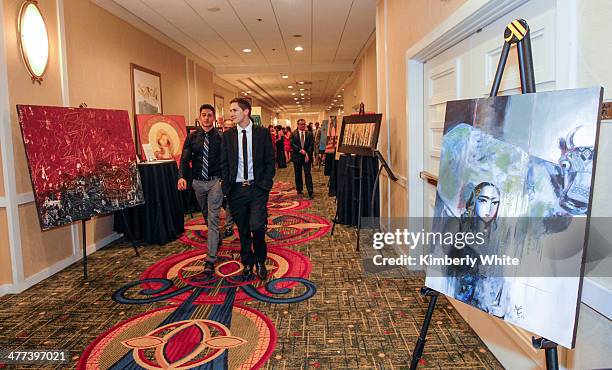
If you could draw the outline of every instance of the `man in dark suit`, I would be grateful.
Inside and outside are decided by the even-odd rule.
[[[267,204],[275,173],[274,149],[269,132],[265,127],[255,125],[250,116],[251,106],[247,100],[240,98],[235,98],[230,103],[230,116],[236,127],[230,129],[223,134],[221,161],[221,168],[223,183],[223,192],[227,197],[234,220],[238,227],[241,246],[241,260],[244,266],[243,274],[247,278],[251,278],[255,266],[258,277],[263,281],[267,276],[267,270],[265,264],[267,256],[267,248],[265,239],[267,222]]]
[[[214,271],[214,265],[217,259],[217,251],[222,242],[219,231],[220,209],[222,205],[223,195],[221,184],[221,172],[220,163],[222,140],[220,132],[214,127],[215,113],[214,106],[204,103],[200,108],[199,121],[201,125],[194,131],[189,134],[184,143],[180,165],[180,178],[178,182],[178,190],[186,190],[191,163],[192,186],[197,200],[208,228],[207,247],[207,256],[205,262],[204,274],[211,275]]]
[[[293,134],[291,138],[292,156],[292,162],[294,163],[295,183],[298,194],[303,194],[302,168],[304,173],[308,194],[311,199],[314,197],[313,185],[311,173],[311,166],[313,157],[314,145],[314,140],[312,132],[307,131],[305,119],[298,119],[298,129]]]

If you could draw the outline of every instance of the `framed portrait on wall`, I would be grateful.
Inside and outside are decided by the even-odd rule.
[[[353,115],[343,117],[343,122],[340,134],[338,152],[367,156],[373,156],[376,149],[378,140],[382,114],[366,114],[364,115]]]
[[[131,62],[130,66],[131,70],[132,96],[133,100],[133,110],[134,114],[163,114],[162,95],[162,86],[160,73],[151,70],[135,64]]]
[[[138,136],[136,132],[137,123],[136,119],[136,115],[147,114],[163,114],[161,74],[152,70],[146,68],[130,62],[132,109],[134,120],[134,137],[136,141],[136,149],[140,154],[140,146],[138,142]]]
[[[224,97],[216,94],[214,94],[214,105],[216,116],[218,126],[221,127],[223,124],[224,119],[225,115],[224,108]]]

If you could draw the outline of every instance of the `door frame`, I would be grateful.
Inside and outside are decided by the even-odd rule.
[[[409,153],[407,173],[408,181],[408,218],[415,218],[423,217],[424,211],[424,182],[419,176],[424,167],[424,145],[423,141],[424,119],[424,63],[430,59],[469,37],[482,28],[522,5],[528,2],[528,0],[469,0],[437,27],[405,52],[407,92],[406,96],[407,138]]]

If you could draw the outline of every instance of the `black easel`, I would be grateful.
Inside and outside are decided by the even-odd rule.
[[[517,19],[508,24],[504,32],[504,45],[500,57],[490,93],[490,97],[494,97],[498,94],[501,83],[503,73],[512,43],[517,45],[517,50],[522,94],[536,92],[530,37],[529,27],[526,21],[522,19]],[[421,296],[430,297],[428,309],[424,319],[420,334],[414,349],[410,367],[411,370],[416,369],[423,352],[428,329],[439,293],[430,288],[425,287],[421,289]],[[558,363],[557,344],[544,338],[538,338],[532,337],[532,345],[537,349],[544,349],[546,358],[546,370],[559,370]]]
[[[360,233],[362,224],[361,222],[361,218],[363,207],[362,203],[364,172],[363,162],[364,156],[359,154],[358,167],[359,176],[354,181],[359,181],[358,208],[358,221],[357,228],[356,251],[360,251]],[[385,160],[382,154],[378,150],[374,150],[371,155],[377,157],[381,163],[377,174],[375,180],[372,192],[371,206],[370,208],[372,216],[374,213],[374,198],[378,184],[380,175],[384,167],[392,181],[397,181],[397,178]],[[332,236],[337,223],[338,213],[338,202],[336,198],[336,212],[332,221],[333,223],[331,234]],[[359,115],[365,115],[365,106],[363,102],[360,102]]]
[[[86,222],[92,219],[88,218],[81,221],[82,229],[82,242],[83,262],[83,266],[84,280],[88,280],[87,257],[87,239]],[[126,230],[137,257],[139,256],[138,246],[136,241],[134,238],[126,216],[125,215],[124,210],[120,210],[125,226]]]
[[[371,201],[371,214],[374,215],[374,204],[375,204],[374,200],[376,189],[378,185],[379,179],[383,169],[387,172],[387,174],[392,181],[396,182],[398,179],[389,166],[383,156],[381,152],[376,149],[374,153],[378,159],[380,163],[379,169],[377,174],[375,180]]]

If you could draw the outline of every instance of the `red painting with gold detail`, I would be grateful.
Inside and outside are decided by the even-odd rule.
[[[185,120],[184,116],[178,115],[136,115],[140,145],[149,144],[157,160],[175,160],[180,166],[180,160],[185,139],[187,135]],[[144,157],[145,152],[143,148],[141,157]]]
[[[97,215],[109,213],[144,203],[144,198],[136,162],[135,148],[132,138],[129,117],[127,111],[117,110],[21,105],[17,107],[41,228],[46,230]]]

